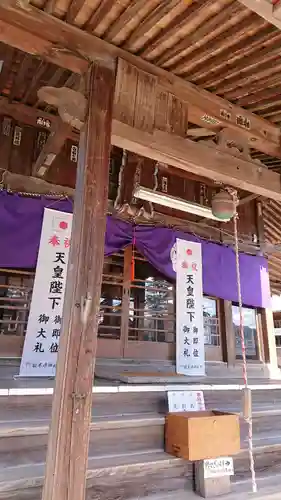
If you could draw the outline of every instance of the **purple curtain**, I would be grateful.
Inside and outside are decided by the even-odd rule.
[[[177,238],[195,242],[200,242],[202,246],[203,280],[203,289],[205,294],[235,302],[239,301],[238,300],[235,253],[231,248],[221,245],[205,241],[193,235],[167,228],[153,228],[146,226],[138,226],[136,229],[136,246],[140,252],[144,255],[151,264],[163,274],[171,279],[175,280],[176,276],[172,263],[173,246],[175,245]],[[271,303],[267,260],[263,257],[249,255],[240,253],[240,274],[243,304],[256,307],[270,307]]]
[[[218,244],[207,242],[189,234],[166,228],[160,228],[148,226],[135,226],[135,235],[136,247],[148,260],[153,266],[170,279],[175,279],[175,273],[172,263],[174,253],[173,248],[177,238],[201,242],[202,246],[203,268],[203,289],[205,294],[237,302],[237,289],[234,251],[230,248]],[[40,238],[44,208],[50,208],[72,213],[72,202],[45,198],[31,198],[9,193],[2,191],[0,195],[0,227],[1,231],[0,248],[0,268],[34,268],[36,264]],[[270,307],[270,292],[267,263],[266,258],[240,254],[240,264],[243,304],[256,307]],[[131,224],[108,216],[105,241],[105,254],[109,255],[124,248],[132,242],[133,234],[133,228]]]
[[[15,194],[9,194],[3,191],[0,194],[0,229],[1,233],[0,246],[0,267],[5,268],[35,268],[37,260],[44,209],[49,208],[70,213],[73,211],[73,203],[69,200],[56,200],[43,197],[30,198]],[[109,255],[123,248],[132,242],[132,230],[131,226],[122,221],[107,216],[107,226],[105,244],[105,254]]]

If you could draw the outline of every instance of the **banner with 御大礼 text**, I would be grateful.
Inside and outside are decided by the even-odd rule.
[[[177,239],[176,244],[176,369],[178,374],[193,376],[205,376],[204,328],[203,319],[203,297],[202,274],[202,262],[201,243],[193,242]]]
[[[45,209],[41,234],[39,250],[32,297],[19,376],[55,376],[57,356],[59,345],[65,289],[67,276],[67,268],[71,238],[72,214],[49,209]]]

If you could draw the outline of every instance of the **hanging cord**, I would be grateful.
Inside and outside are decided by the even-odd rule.
[[[236,262],[237,286],[238,293],[239,313],[240,321],[239,328],[239,332],[241,340],[241,344],[243,365],[243,376],[245,389],[244,396],[250,398],[250,393],[248,385],[248,377],[247,368],[246,353],[244,331],[243,309],[241,287],[240,274],[239,253],[238,230],[238,214],[237,210],[238,200],[236,191],[231,191],[235,208],[234,223],[235,252]],[[248,412],[244,410],[243,415],[248,427],[248,450],[252,483],[252,491],[257,493],[257,487],[253,451],[253,435],[252,414],[251,407]],[[250,400],[248,400],[250,406],[251,404]]]

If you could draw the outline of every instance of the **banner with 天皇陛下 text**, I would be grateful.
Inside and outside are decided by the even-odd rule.
[[[190,376],[201,376],[205,375],[204,327],[203,318],[203,297],[202,274],[202,260],[201,243],[193,242],[177,239],[176,246],[176,369],[177,373]]]
[[[71,238],[72,214],[45,208],[44,214],[33,292],[25,339],[19,376],[55,376],[57,356],[59,345],[65,289],[67,276],[67,269]]]

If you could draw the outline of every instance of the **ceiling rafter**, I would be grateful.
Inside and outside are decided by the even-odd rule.
[[[43,12],[30,6],[25,10],[21,8],[12,6],[10,1],[2,0],[0,8],[0,25],[2,40],[6,43],[26,52],[40,56],[67,69],[79,73],[86,71],[89,61],[102,57],[105,63],[113,58],[121,57],[139,68],[160,78],[165,88],[182,100],[190,104],[190,121],[200,126],[213,129],[215,120],[215,127],[228,127],[241,130],[249,139],[255,148],[273,156],[281,157],[280,140],[280,132],[279,128],[241,108],[236,106],[221,98],[201,89],[130,53]],[[241,127],[237,121],[238,115],[243,115],[250,124],[250,130]],[[203,120],[207,114],[207,121]],[[28,38],[26,32],[30,33]]]

